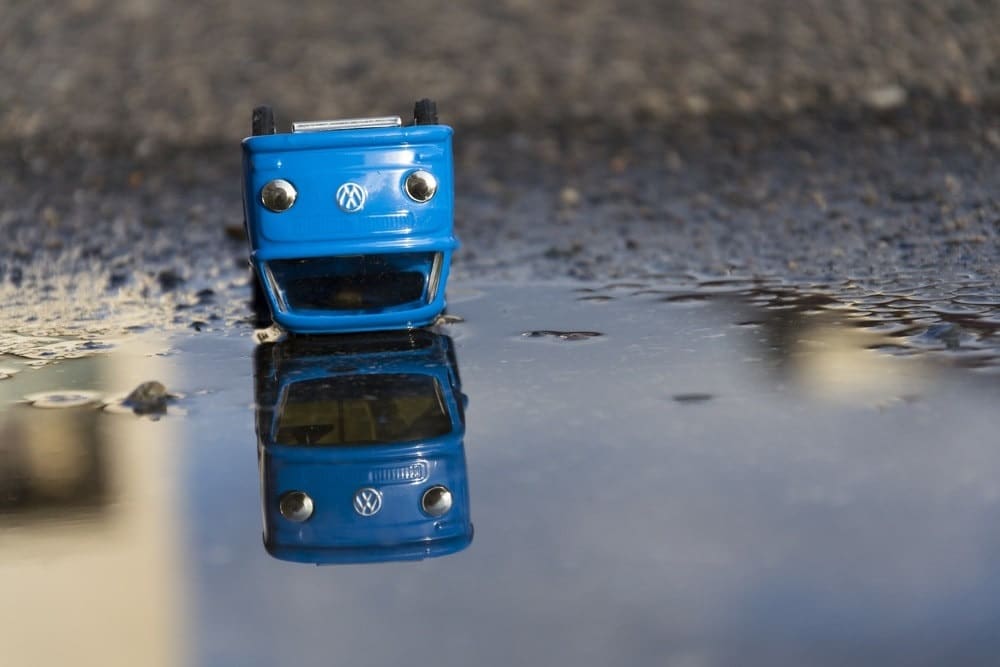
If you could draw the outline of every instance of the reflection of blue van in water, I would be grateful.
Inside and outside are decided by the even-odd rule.
[[[467,547],[473,539],[464,451],[465,409],[451,338],[423,330],[318,339],[298,338],[260,346],[256,353],[257,432],[265,547],[271,555],[283,560],[319,563],[350,563],[421,559],[454,553]]]
[[[293,123],[291,132],[275,134],[273,115],[268,106],[255,109],[251,136],[243,140],[243,183],[245,216],[255,277],[255,307],[259,313],[267,308],[277,323],[292,332],[329,333],[414,328],[431,323],[445,308],[445,288],[457,242],[453,232],[452,128],[437,123],[436,107],[427,99],[416,104],[413,125],[403,126],[400,117]]]

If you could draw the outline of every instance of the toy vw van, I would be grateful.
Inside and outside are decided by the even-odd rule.
[[[294,333],[335,333],[416,328],[429,324],[445,309],[445,291],[452,255],[458,244],[453,232],[453,199],[452,128],[438,123],[435,104],[427,99],[416,103],[412,125],[404,125],[398,116],[328,121],[292,123],[290,132],[276,133],[273,113],[269,107],[258,107],[253,114],[251,136],[243,140],[243,181],[245,220],[251,249],[250,258],[255,276],[257,324],[270,317],[280,326]]]
[[[265,549],[277,559],[320,564],[415,560],[451,554],[468,547],[473,537],[464,449],[465,405],[450,338],[425,330],[328,337],[295,337],[259,347],[256,353],[256,383],[258,454]]]

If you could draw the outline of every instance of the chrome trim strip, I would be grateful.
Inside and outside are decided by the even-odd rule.
[[[330,131],[337,130],[400,127],[402,123],[400,116],[390,116],[388,117],[379,117],[318,121],[292,122],[292,133]]]
[[[427,290],[428,294],[427,303],[432,303],[436,298],[439,287],[443,260],[442,252],[436,252],[432,261],[432,265],[428,281],[428,286]]]
[[[275,298],[276,304],[281,312],[288,312],[288,304],[284,293],[274,276],[269,265],[265,262],[264,269],[265,280],[269,289]]]

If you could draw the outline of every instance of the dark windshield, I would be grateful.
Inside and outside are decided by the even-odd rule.
[[[356,375],[321,378],[293,383],[289,387],[278,418],[275,440],[280,444],[318,446],[397,443],[433,438],[449,433],[453,427],[437,380],[433,376],[418,374],[388,374],[370,375]]]
[[[407,306],[414,307],[425,302],[425,285],[435,260],[435,253],[428,252],[270,260],[268,270],[273,277],[283,299],[292,310],[344,312],[380,312],[386,308]]]

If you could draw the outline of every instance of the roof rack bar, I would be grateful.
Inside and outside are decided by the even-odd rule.
[[[401,117],[397,116],[389,116],[387,117],[378,117],[320,121],[292,122],[292,129],[293,133],[356,129],[398,127],[402,125]]]

